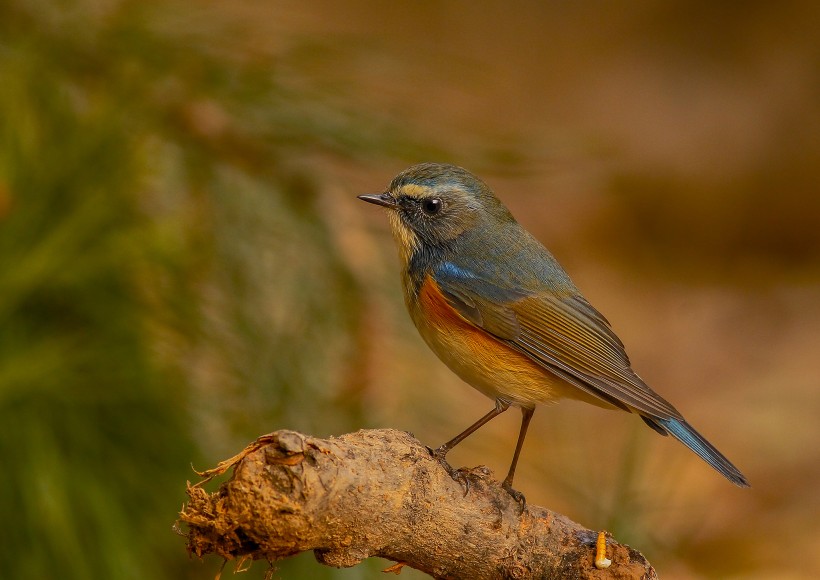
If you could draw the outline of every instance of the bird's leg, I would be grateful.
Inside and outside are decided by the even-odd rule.
[[[485,424],[505,411],[510,407],[510,403],[497,398],[494,409],[489,412],[469,427],[455,437],[434,450],[431,450],[431,454],[437,460],[453,479],[463,484],[465,488],[465,496],[469,488],[469,484],[463,472],[450,466],[445,459],[447,453],[454,447]]]
[[[507,475],[502,484],[502,488],[510,494],[521,506],[522,512],[526,504],[525,496],[520,492],[513,489],[512,484],[516,467],[530,421],[534,413],[534,408],[522,408],[522,420],[519,434],[513,458]]]

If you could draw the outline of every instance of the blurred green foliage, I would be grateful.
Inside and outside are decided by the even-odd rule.
[[[351,337],[359,332],[361,306],[355,282],[333,244],[319,202],[315,177],[297,160],[315,151],[350,156],[378,150],[394,154],[413,146],[308,92],[289,86],[280,61],[231,53],[228,31],[194,25],[164,31],[161,25],[180,17],[180,5],[129,2],[5,2],[0,7],[0,108],[3,112],[0,153],[0,444],[4,467],[0,514],[6,530],[0,543],[0,576],[7,578],[180,578],[212,575],[186,560],[183,541],[170,531],[190,462],[207,465],[260,433],[283,425],[322,434],[361,426],[361,401],[348,383],[357,361]],[[335,573],[304,558],[286,567],[328,577]]]

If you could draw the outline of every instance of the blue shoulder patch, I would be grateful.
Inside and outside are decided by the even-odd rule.
[[[457,265],[452,262],[442,262],[434,272],[433,277],[442,289],[464,297],[474,296],[491,302],[500,303],[515,301],[525,296],[526,292],[519,291],[502,285],[479,275],[470,270]]]
[[[445,276],[450,276],[454,278],[465,279],[477,279],[478,277],[471,272],[458,266],[451,262],[444,262],[438,267],[436,274],[442,274]]]

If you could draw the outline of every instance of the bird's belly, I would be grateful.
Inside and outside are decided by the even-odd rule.
[[[448,304],[435,282],[428,278],[421,287],[416,298],[407,301],[412,319],[424,340],[440,359],[463,380],[490,398],[501,398],[511,403],[525,407],[552,402],[565,397],[586,398],[580,390],[554,375],[530,359],[464,319]]]

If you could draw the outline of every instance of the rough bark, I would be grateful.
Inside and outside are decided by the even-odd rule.
[[[428,449],[407,433],[390,430],[365,430],[329,439],[318,439],[285,429],[260,438],[238,455],[204,474],[208,479],[234,466],[233,476],[211,495],[198,485],[188,487],[189,503],[183,507],[178,523],[185,524],[189,551],[199,556],[211,553],[226,558],[278,560],[311,549],[320,563],[348,568],[371,556],[379,556],[422,570],[437,578],[480,580],[504,578],[657,578],[654,570],[639,552],[608,538],[607,555],[612,561],[610,568],[598,569],[594,566],[596,531],[588,530],[559,514],[528,504],[523,511],[484,467],[466,471],[469,489],[451,478],[431,456]]]

